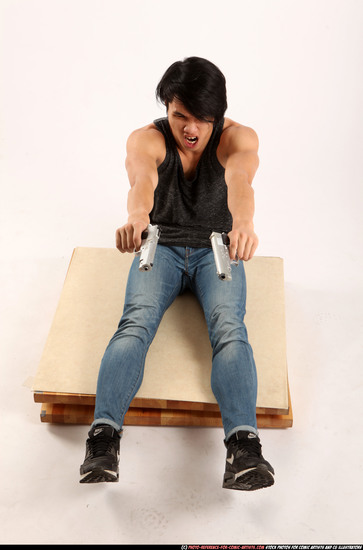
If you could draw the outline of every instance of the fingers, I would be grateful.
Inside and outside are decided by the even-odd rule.
[[[251,259],[253,257],[258,246],[258,239],[256,235],[256,238],[253,243],[250,251],[249,258],[247,259]]]
[[[238,239],[237,235],[236,235],[231,232],[228,234],[229,240],[229,249],[230,259],[233,260],[236,258],[237,252]]]
[[[124,226],[116,230],[116,246],[119,251],[123,253],[128,252],[133,252],[135,248],[133,238],[133,231],[132,227]]]
[[[128,224],[125,229],[126,239],[125,245],[128,252],[132,252],[136,249],[135,243],[135,239],[137,239],[137,228],[136,228],[132,225]]]
[[[252,258],[257,248],[258,244],[258,239],[256,234],[252,231],[233,231],[229,233],[230,244],[229,249],[230,257],[232,260],[236,258],[236,254],[240,260],[248,261]]]
[[[123,253],[128,251],[127,240],[127,238],[124,227],[122,227],[117,229],[116,234],[116,247],[119,251]]]
[[[122,247],[121,235],[120,233],[121,229],[119,227],[116,231],[115,237],[116,243],[116,248],[121,252],[123,252]]]
[[[142,241],[142,234],[145,229],[144,225],[143,225],[139,223],[135,223],[133,227],[132,243],[134,248],[137,252],[140,248]]]
[[[116,230],[116,247],[121,253],[127,252],[131,253],[139,250],[141,245],[142,239],[142,233],[146,228],[143,223],[137,222],[133,224],[129,223]]]

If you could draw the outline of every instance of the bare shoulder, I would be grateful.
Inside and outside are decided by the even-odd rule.
[[[159,165],[165,157],[166,150],[165,147],[165,141],[163,136],[153,123],[152,123],[133,131],[128,138],[126,147],[128,156],[138,155],[136,156],[145,155],[152,157]]]
[[[229,155],[235,152],[242,152],[253,151],[258,152],[259,142],[257,134],[252,128],[238,123],[230,119],[226,118],[224,124],[220,142],[221,156]]]

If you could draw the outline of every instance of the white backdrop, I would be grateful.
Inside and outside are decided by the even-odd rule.
[[[1,28],[1,258],[3,389],[2,406],[9,441],[22,447],[20,432],[13,433],[27,422],[29,454],[34,456],[33,436],[49,451],[49,438],[60,454],[68,444],[53,427],[49,434],[40,422],[25,380],[35,374],[72,251],[75,246],[113,247],[115,229],[125,222],[128,182],[124,166],[126,138],[132,130],[164,115],[153,94],[160,77],[172,62],[194,54],[215,62],[226,75],[229,107],[226,116],[256,129],[260,139],[260,167],[254,182],[256,202],[255,228],[261,242],[257,254],[284,257],[285,268],[289,372],[296,426],[288,432],[265,432],[264,437],[269,446],[271,461],[280,462],[280,492],[264,498],[291,500],[292,486],[306,506],[293,518],[289,507],[284,512],[294,530],[277,518],[265,524],[258,513],[242,533],[236,525],[236,516],[221,517],[225,530],[215,524],[206,530],[203,511],[192,507],[187,542],[272,542],[292,542],[295,533],[300,542],[362,542],[361,520],[347,524],[342,503],[350,501],[349,517],[357,517],[358,488],[362,479],[361,441],[362,287],[362,205],[363,139],[362,2],[358,0],[200,0],[186,4],[160,0],[2,0],[0,6]],[[82,528],[49,522],[53,529],[40,531],[19,485],[14,491],[12,475],[1,508],[7,528],[0,535],[0,542],[20,542],[23,535],[13,528],[19,513],[28,524],[28,541],[99,542],[97,532],[82,540]],[[174,525],[162,505],[155,511],[168,519],[161,534],[152,518],[117,542],[185,542],[186,534],[176,516]],[[69,469],[82,460],[85,428],[69,427],[73,454],[63,469],[70,480],[75,473]],[[319,484],[322,478],[313,465],[318,456],[326,463],[334,462],[311,508],[304,478]],[[294,456],[299,474],[288,470],[291,440],[302,452]],[[343,436],[344,473],[338,455],[340,433],[349,434],[348,441]],[[103,533],[102,542],[115,542],[114,529]],[[151,432],[161,446],[160,429],[142,432],[147,440]],[[151,495],[163,503],[160,484]],[[320,443],[319,450],[309,446],[310,436]],[[215,516],[220,518],[222,504],[219,500]],[[139,436],[137,429],[130,429],[130,438]],[[12,458],[1,471],[12,469]],[[221,439],[210,431],[204,437]],[[80,524],[89,520],[89,516],[81,515]],[[42,467],[50,469],[44,454]],[[138,517],[132,508],[128,517]]]
[[[227,1],[223,4],[203,0],[183,9],[166,1],[15,1],[2,1],[3,25],[2,146],[4,230],[6,253],[14,257],[70,254],[73,246],[113,246],[115,228],[124,222],[128,182],[124,167],[125,141],[131,131],[164,114],[164,109],[155,103],[154,91],[160,77],[172,62],[190,55],[206,56],[220,67],[227,79],[229,108],[226,116],[253,127],[259,135],[261,164],[255,180],[257,212],[256,227],[261,243],[258,253],[285,256],[288,270],[296,266],[305,278],[314,267],[324,283],[336,276],[336,263],[345,264],[357,253],[356,224],[361,222],[360,212],[363,132],[361,99],[363,95],[361,19],[361,1]],[[334,252],[326,245],[332,241],[337,244]],[[359,274],[348,276],[359,282]]]

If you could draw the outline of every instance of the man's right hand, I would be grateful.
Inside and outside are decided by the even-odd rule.
[[[142,239],[142,233],[146,230],[149,223],[149,219],[142,221],[141,220],[135,221],[130,221],[123,226],[117,229],[116,234],[116,246],[119,251],[123,253],[128,252],[132,253],[139,250],[141,245]]]

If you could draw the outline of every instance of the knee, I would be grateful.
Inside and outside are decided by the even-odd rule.
[[[209,320],[209,330],[211,341],[213,346],[223,345],[234,342],[242,342],[247,343],[248,341],[246,328],[244,322],[244,311],[236,311],[231,309],[224,305],[219,305],[214,308]]]
[[[148,341],[152,339],[154,335],[161,318],[161,314],[156,304],[144,304],[141,306],[138,304],[128,304],[125,308],[116,332],[113,338],[119,338],[125,336],[136,337],[145,341]]]
[[[245,312],[241,309],[231,308],[225,304],[220,304],[215,307],[211,313],[209,320],[210,327],[217,332],[223,334],[227,331],[231,331],[238,330],[242,327],[244,327],[244,316]]]

